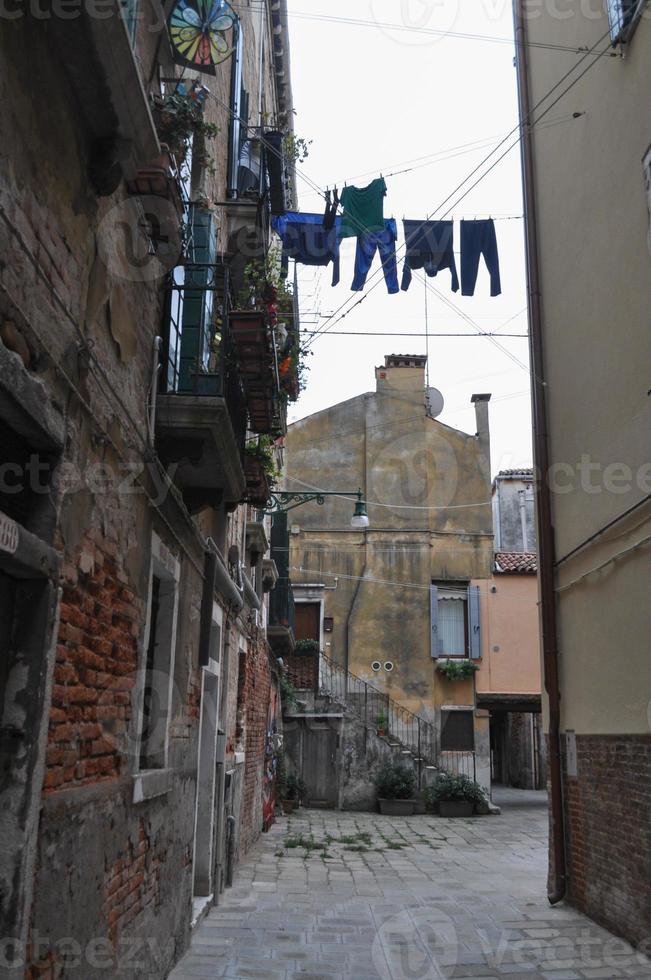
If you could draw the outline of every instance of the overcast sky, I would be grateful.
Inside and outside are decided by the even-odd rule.
[[[299,179],[300,208],[304,211],[322,211],[324,203],[310,186],[365,185],[382,173],[388,184],[384,215],[399,220],[399,246],[403,240],[401,218],[423,219],[433,212],[517,123],[516,77],[513,45],[489,39],[512,39],[511,3],[488,0],[289,0],[293,81],[297,135],[314,140]],[[425,353],[425,287],[415,278],[408,293],[388,295],[382,277],[370,278],[380,265],[377,255],[366,288],[381,280],[365,301],[341,322],[329,324],[332,335],[315,340],[307,389],[290,413],[290,422],[374,388],[374,369],[388,353]],[[527,340],[500,339],[506,353],[484,338],[430,339],[430,383],[442,391],[446,405],[440,420],[465,432],[475,432],[474,411],[469,401],[474,392],[491,392],[492,469],[532,464]],[[519,153],[517,147],[448,215],[439,210],[435,217],[495,217],[504,294],[491,299],[488,276],[483,265],[474,298],[451,293],[448,271],[428,281],[482,330],[525,334],[527,327],[523,221],[500,219],[523,215]],[[342,248],[342,282],[333,290],[330,270],[300,269],[302,329],[313,330],[344,303],[361,295],[350,292],[354,263],[354,240],[349,239]],[[476,334],[476,330],[430,290],[428,294],[429,332]],[[449,36],[442,38],[416,30],[390,30],[389,24],[488,36],[487,40]],[[374,337],[334,336],[337,331],[416,333],[416,337]],[[337,17],[365,21],[364,25],[328,21]],[[411,166],[418,168],[402,175],[388,175]],[[455,249],[459,249],[459,226],[455,222]]]

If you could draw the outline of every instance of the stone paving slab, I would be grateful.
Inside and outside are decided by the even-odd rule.
[[[435,980],[627,980],[651,976],[651,962],[568,905],[551,908],[546,901],[547,847],[547,813],[544,794],[509,791],[501,816],[448,820],[426,815],[407,818],[302,810],[280,821],[257,844],[238,869],[234,883],[194,932],[191,948],[171,974],[170,980]]]

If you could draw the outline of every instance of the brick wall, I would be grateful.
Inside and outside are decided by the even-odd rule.
[[[578,778],[564,777],[568,876],[568,894],[571,901],[583,911],[615,932],[634,942],[646,940],[651,933],[651,736],[585,736],[577,736]]]
[[[272,674],[268,646],[261,632],[250,641],[247,651],[240,654],[240,663],[238,693],[238,713],[239,725],[238,736],[246,751],[242,807],[241,850],[244,854],[258,837],[262,829],[263,819],[262,811],[265,767],[265,755],[267,731],[272,693]]]
[[[160,883],[161,867],[165,859],[165,854],[156,853],[156,849],[146,832],[144,822],[141,818],[137,840],[129,839],[125,849],[106,871],[104,881],[102,908],[108,926],[110,939],[114,945],[117,938],[140,913],[150,904],[154,909],[160,900]]]
[[[126,576],[118,565],[115,544],[96,535],[94,540],[86,539],[77,565],[66,564],[51,710],[44,787],[44,793],[119,776],[131,706],[131,691],[135,682],[138,651],[138,637],[144,612],[143,604],[128,587]]]
[[[302,656],[288,656],[285,661],[287,666],[287,676],[296,689],[301,690],[315,690],[318,682],[318,670],[319,660],[318,656]]]

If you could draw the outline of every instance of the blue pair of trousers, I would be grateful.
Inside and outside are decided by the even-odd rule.
[[[501,285],[498,249],[495,228],[493,219],[485,220],[461,220],[461,283],[463,296],[474,296],[477,279],[480,259],[483,254],[490,275],[491,297],[501,295]]]
[[[377,250],[379,251],[388,292],[391,294],[399,292],[396,252],[397,228],[395,219],[385,219],[385,227],[383,231],[366,233],[357,237],[357,245],[355,263],[355,272],[351,290],[356,291],[362,291]]]

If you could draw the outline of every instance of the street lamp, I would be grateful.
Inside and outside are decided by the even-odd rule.
[[[354,497],[356,501],[353,515],[351,521],[351,527],[358,529],[365,529],[369,527],[369,520],[366,508],[366,504],[363,498],[363,492],[361,488],[356,491],[310,491],[304,492],[282,491],[272,491],[270,497],[271,506],[263,513],[270,514],[281,512],[285,513],[308,502],[314,501],[322,507],[325,503],[325,497]]]

